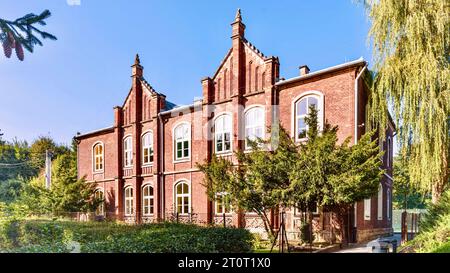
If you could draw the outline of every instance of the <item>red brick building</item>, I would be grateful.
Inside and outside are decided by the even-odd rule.
[[[353,141],[358,140],[364,132],[367,98],[367,89],[361,76],[366,71],[367,61],[360,59],[313,72],[306,66],[301,66],[299,76],[289,79],[280,79],[278,57],[264,55],[244,37],[245,28],[239,10],[232,25],[231,47],[214,74],[201,80],[203,97],[190,105],[178,106],[168,101],[165,95],[155,91],[144,78],[143,68],[137,55],[132,68],[131,87],[122,105],[114,107],[114,126],[76,136],[78,143],[78,176],[86,178],[89,183],[96,183],[98,190],[97,194],[104,197],[106,203],[96,212],[107,217],[115,217],[131,222],[145,222],[166,219],[175,215],[181,219],[194,219],[200,223],[209,223],[225,219],[230,223],[259,230],[257,217],[253,213],[239,214],[231,211],[224,196],[218,203],[208,200],[203,184],[203,175],[196,167],[196,163],[210,158],[213,153],[231,158],[234,150],[246,148],[246,139],[266,135],[266,127],[279,122],[288,130],[296,141],[301,141],[306,127],[304,120],[308,105],[315,104],[318,110],[321,126],[326,121],[339,127],[338,137],[341,141],[350,136]],[[393,123],[382,146],[385,151],[384,163],[387,173],[380,183],[380,192],[377,196],[355,205],[354,211],[350,215],[354,233],[359,241],[371,235],[391,232],[392,152],[392,140],[394,128]],[[287,221],[288,230],[298,231],[298,218],[293,210]],[[317,230],[326,230],[327,221],[320,212],[315,218]],[[274,212],[272,218],[275,223],[278,217]]]

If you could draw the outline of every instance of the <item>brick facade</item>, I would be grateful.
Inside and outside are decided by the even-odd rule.
[[[132,222],[145,222],[166,219],[174,216],[175,209],[175,186],[182,181],[188,185],[189,213],[175,216],[183,218],[194,218],[203,223],[211,223],[222,216],[215,214],[215,205],[208,199],[202,184],[203,176],[196,167],[196,163],[209,159],[215,151],[213,121],[223,113],[232,116],[231,150],[245,149],[245,113],[254,107],[264,109],[264,121],[266,126],[279,122],[294,135],[295,127],[294,122],[295,102],[310,93],[319,98],[322,120],[339,126],[338,138],[341,142],[348,137],[355,138],[355,86],[358,93],[357,114],[357,139],[364,133],[365,112],[367,101],[367,89],[361,78],[355,85],[356,78],[367,63],[362,59],[310,73],[308,67],[301,67],[299,77],[284,80],[279,77],[279,61],[277,57],[263,55],[258,49],[245,39],[245,28],[239,11],[232,25],[232,46],[213,76],[201,79],[203,98],[188,106],[177,106],[166,99],[165,95],[155,91],[143,76],[143,70],[138,55],[132,67],[131,87],[123,105],[114,107],[114,126],[77,136],[78,146],[78,175],[85,178],[90,183],[96,183],[98,189],[104,193],[106,217],[113,217]],[[375,229],[383,233],[391,233],[391,220],[387,218],[388,205],[387,192],[392,192],[392,169],[388,167],[388,175],[382,179],[383,191],[383,216],[381,220],[377,219],[377,197],[372,198],[370,221],[364,219],[364,202],[359,202],[351,216],[353,220],[356,212],[355,230],[360,241],[372,236],[368,232]],[[174,133],[179,124],[186,124],[189,131],[189,156],[177,161]],[[142,190],[145,185],[153,186],[153,215],[144,215]],[[144,162],[142,135],[152,132],[153,150],[153,162],[149,164]],[[230,217],[230,223],[249,227],[251,221],[258,221],[252,213],[244,215],[233,213],[224,217]],[[132,140],[132,166],[125,167],[124,139],[129,136]],[[94,147],[97,143],[103,146],[103,169],[95,171]],[[133,189],[133,213],[125,214],[125,190],[128,186]],[[231,151],[220,155],[234,159]],[[389,128],[388,135],[392,140],[393,128]]]

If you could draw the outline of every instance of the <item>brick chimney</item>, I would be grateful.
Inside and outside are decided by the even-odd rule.
[[[213,102],[214,94],[213,86],[214,87],[212,79],[208,77],[206,77],[201,80],[202,85],[203,101],[203,102],[208,104],[212,102]]]
[[[301,76],[308,74],[310,71],[309,67],[307,65],[303,65],[299,67],[300,75]]]

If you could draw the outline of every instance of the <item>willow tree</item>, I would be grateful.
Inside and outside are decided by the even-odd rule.
[[[407,1],[389,0],[365,0],[364,3],[371,22],[369,38],[373,46],[374,67],[375,75],[369,108],[371,125],[384,126],[388,123],[388,107],[392,106],[394,114],[399,130],[399,143],[401,149],[407,148],[409,160],[410,180],[424,190],[432,193],[433,203],[437,202],[448,183],[449,169],[448,165],[450,144],[449,134],[450,98],[449,83],[450,79],[449,58],[449,42],[450,30],[449,26],[450,6],[448,1],[438,0],[411,0]]]

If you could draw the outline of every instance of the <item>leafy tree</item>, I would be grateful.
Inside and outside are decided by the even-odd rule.
[[[381,155],[376,139],[373,139],[374,131],[364,134],[357,144],[349,146],[350,138],[346,139],[342,144],[338,145],[337,126],[332,127],[328,124],[324,124],[323,132],[319,132],[316,107],[311,106],[305,121],[308,127],[307,134],[308,140],[300,144],[299,157],[290,175],[291,184],[286,193],[294,204],[307,204],[315,203],[320,207],[325,207],[336,212],[340,221],[342,240],[346,241],[346,236],[343,232],[344,216],[355,202],[374,196],[377,192],[383,172],[380,168],[381,164]]]
[[[91,183],[86,183],[85,179],[77,179],[77,173],[76,154],[73,150],[58,156],[52,163],[52,183],[50,189],[45,189],[45,180],[43,176],[34,179],[23,189],[19,203],[25,204],[33,214],[50,213],[57,215],[62,215],[73,212],[86,212],[95,210],[102,200],[98,200],[93,198],[95,190],[95,184]]]
[[[97,199],[95,204],[92,202],[95,190],[95,183],[86,183],[85,179],[78,179],[77,174],[76,155],[70,154],[64,154],[59,156],[53,163],[53,168],[51,192],[53,212],[57,214],[63,212],[85,212],[92,211],[98,203]]]
[[[30,156],[28,143],[25,141],[19,141],[15,139],[11,142],[4,141],[0,142],[0,182],[5,181],[9,179],[15,179],[20,177],[26,180],[37,174],[37,170],[30,166]]]
[[[45,165],[45,155],[46,151],[50,151],[52,158],[56,158],[60,155],[65,154],[70,152],[69,148],[63,145],[57,145],[51,137],[40,136],[33,142],[30,148],[31,160],[31,165],[38,170],[44,169]]]
[[[20,195],[20,193],[26,181],[20,178],[16,178],[18,179],[9,179],[5,181],[1,181],[0,184],[0,202],[4,202],[4,203],[8,204],[16,200]]]
[[[250,144],[252,152],[247,154],[242,151],[235,152],[239,163],[236,167],[232,162],[224,158],[213,155],[211,161],[198,164],[199,169],[205,174],[205,179],[204,184],[207,189],[207,193],[210,198],[216,200],[216,194],[220,192],[225,192],[230,195],[233,207],[246,211],[251,211],[257,213],[261,218],[264,224],[264,227],[271,240],[275,240],[275,234],[268,213],[272,210],[277,209],[279,206],[286,207],[290,201],[283,195],[283,190],[289,187],[289,173],[294,163],[297,156],[296,147],[292,140],[284,129],[280,127],[279,134],[272,134],[275,136],[267,140],[258,139],[255,141],[248,140]],[[273,150],[268,149],[272,146]]]
[[[49,10],[45,10],[39,16],[32,13],[28,14],[13,21],[6,20],[0,18],[0,42],[2,42],[4,53],[7,58],[10,58],[13,49],[14,49],[19,60],[24,61],[24,54],[23,47],[32,53],[35,45],[39,45],[42,46],[42,43],[35,34],[36,32],[43,39],[47,39],[56,40],[57,38],[52,34],[42,31],[36,27],[36,24],[42,25],[46,25],[45,19],[49,18],[51,14]]]
[[[449,162],[450,140],[449,132],[450,100],[450,68],[449,64],[450,38],[449,24],[450,20],[448,2],[440,0],[416,1],[376,0],[363,0],[372,23],[369,35],[373,44],[374,54],[374,68],[376,72],[370,106],[371,121],[382,128],[388,123],[387,99],[393,107],[399,130],[399,142],[401,147],[409,147],[409,174],[411,183],[416,184],[427,191],[431,191],[433,204],[437,202],[449,181]]]
[[[410,183],[410,179],[408,167],[407,159],[401,155],[394,158],[394,169],[393,198],[393,209],[412,209],[416,208],[423,209],[425,208],[429,200],[429,194],[423,192],[414,184]]]

